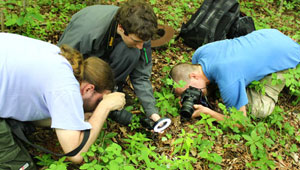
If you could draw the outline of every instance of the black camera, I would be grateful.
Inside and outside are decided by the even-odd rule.
[[[194,111],[194,109],[193,105],[196,104],[200,104],[206,107],[212,108],[208,101],[206,97],[202,92],[201,89],[199,89],[191,86],[185,90],[181,96],[181,102],[182,106],[180,110],[180,114],[183,118],[187,119],[191,118],[192,115]]]
[[[131,113],[124,109],[120,110],[118,110],[112,111],[110,112],[108,117],[117,122],[125,126],[130,124],[132,120],[132,113]]]
[[[108,117],[120,124],[124,125],[125,126],[129,125],[131,123],[132,119],[132,113],[127,111],[128,110],[123,109],[121,110],[115,110],[110,112]],[[120,86],[116,86],[118,85],[114,86],[113,92],[121,91],[120,88],[121,90]]]

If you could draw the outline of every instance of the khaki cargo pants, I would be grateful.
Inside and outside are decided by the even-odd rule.
[[[35,170],[37,169],[33,162],[31,157],[26,149],[20,141],[14,137],[9,126],[6,122],[5,120],[0,118],[0,170]]]
[[[257,92],[254,88],[247,88],[247,92],[248,100],[247,108],[251,110],[251,113],[257,117],[262,118],[266,117],[272,113],[278,100],[279,93],[281,92],[285,85],[285,80],[283,75],[289,71],[287,70],[282,70],[284,71],[276,72],[277,75],[277,79],[283,80],[281,84],[272,85],[272,75],[268,75],[259,81],[262,82],[266,80],[265,87],[265,94],[264,96],[261,92]],[[297,68],[298,70],[300,67],[300,65],[298,65]]]

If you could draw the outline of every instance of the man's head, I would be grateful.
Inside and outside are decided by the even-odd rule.
[[[209,81],[204,74],[200,65],[189,64],[185,63],[181,63],[173,67],[170,73],[171,78],[177,83],[182,80],[183,81],[187,83],[183,86],[185,87],[177,88],[175,89],[175,93],[178,95],[180,95],[190,86],[197,88],[202,90],[202,91],[205,95],[207,94],[207,90],[206,87],[209,82]]]
[[[103,97],[103,95],[107,94],[111,92],[114,86],[113,74],[111,68],[106,62],[99,58],[95,57],[90,57],[84,60],[82,55],[76,50],[66,45],[62,45],[60,54],[66,58],[70,63],[73,69],[74,75],[80,84],[80,91],[82,96],[84,108],[85,112],[90,112],[94,110]]]
[[[146,41],[151,40],[151,37],[156,33],[157,29],[157,18],[151,6],[145,3],[145,2],[134,0],[132,0],[125,3],[121,6],[117,12],[116,17],[118,24],[117,32],[120,34],[123,40],[126,44],[128,47],[137,48],[141,49],[143,47],[143,43]]]
[[[86,59],[83,61],[84,69],[83,81],[80,86],[82,96],[84,105],[84,110],[90,112],[94,110],[98,104],[103,98],[103,95],[110,93],[111,93],[114,86],[113,74],[111,69],[109,65],[106,62],[99,58],[95,57],[90,57]]]

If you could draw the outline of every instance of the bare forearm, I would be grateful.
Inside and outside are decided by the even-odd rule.
[[[208,110],[204,113],[208,115],[209,115],[213,118],[214,118],[218,121],[223,121],[225,116],[225,115],[222,114],[208,108],[209,109],[205,109]]]
[[[71,157],[67,158],[74,163],[81,163],[83,159],[83,158],[81,155],[82,152],[87,152],[92,144],[96,141],[101,130],[108,115],[110,111],[107,107],[100,104],[99,104],[92,115],[89,119],[88,121],[91,125],[92,127],[90,130],[90,135],[88,140],[85,145],[81,150],[76,156]],[[78,143],[77,141],[78,145],[79,145],[83,139],[84,134],[81,130],[80,135]],[[67,151],[65,150],[64,150],[65,152]],[[74,149],[73,147],[72,149]]]
[[[225,119],[225,115],[224,115],[213,110],[208,111],[206,114],[211,115],[211,117],[215,118],[217,121],[223,121]],[[243,126],[239,124],[237,124],[233,125],[241,129],[242,127],[243,129]]]
[[[90,137],[85,146],[82,150],[82,152],[84,152],[88,151],[89,147],[93,144],[98,137],[99,134],[110,111],[111,110],[107,107],[100,104],[99,104],[97,108],[95,110],[93,114],[88,121],[91,124],[92,128],[90,131]],[[81,141],[83,137],[83,131],[81,134]]]
[[[201,105],[196,105],[194,106],[196,110],[194,114],[193,113],[193,117],[199,117],[201,112],[202,113],[209,115],[213,118],[214,118],[218,121],[223,121],[225,119],[225,115],[215,111],[209,108],[205,107]],[[244,106],[243,105],[240,109],[240,111],[242,111],[244,116],[248,116],[246,114],[246,107]],[[238,127],[238,128],[242,128],[243,126],[239,124],[234,125]]]
[[[75,163],[80,163],[83,159],[80,153],[85,152],[87,152],[90,146],[94,143],[97,138],[110,111],[115,110],[121,109],[124,107],[125,103],[125,95],[122,93],[118,92],[114,92],[107,95],[104,95],[102,100],[97,106],[89,120],[89,124],[90,123],[92,127],[90,131],[90,135],[88,140],[84,147],[83,148],[76,156],[70,157],[68,159]],[[83,139],[84,133],[81,131],[74,130],[56,129],[56,134],[57,132],[58,139],[65,153],[69,152],[73,150],[77,147],[79,146]]]

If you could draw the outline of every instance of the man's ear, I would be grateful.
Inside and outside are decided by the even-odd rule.
[[[123,35],[125,31],[124,31],[123,27],[119,24],[118,23],[117,32],[119,33],[123,33]]]
[[[83,95],[87,93],[93,92],[95,88],[96,87],[92,84],[85,82],[84,82],[80,84],[80,91],[82,95]]]

